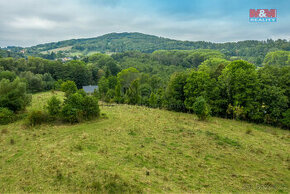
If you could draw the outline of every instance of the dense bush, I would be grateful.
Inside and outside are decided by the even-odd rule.
[[[0,108],[0,125],[3,125],[13,122],[15,116],[14,115],[13,111],[12,111],[7,108]]]
[[[8,71],[3,71],[1,72],[0,70],[0,80],[5,79],[9,79],[7,80],[14,81],[12,80],[16,79],[16,74],[14,72]]]
[[[283,113],[283,119],[281,119],[282,124],[286,127],[289,128],[290,128],[290,109],[287,110],[287,111]]]
[[[155,94],[155,93],[152,92],[149,99],[149,106],[153,108],[156,108],[158,106],[157,97]]]
[[[140,104],[141,100],[140,90],[139,81],[137,78],[136,80],[132,81],[132,82],[129,88],[126,93],[125,98],[126,103],[131,104]]]
[[[237,60],[239,61],[234,61],[227,65],[223,71],[221,76],[219,77],[220,85],[222,93],[226,94],[226,102],[227,106],[230,104],[234,106],[238,106],[243,107],[243,111],[246,118],[253,119],[258,115],[259,105],[257,99],[259,88],[258,76],[257,73],[256,68],[254,65],[242,60]],[[226,110],[223,111],[226,112]]]
[[[121,86],[120,82],[117,82],[117,85],[115,87],[115,95],[113,100],[117,103],[123,103],[124,101],[123,94],[122,96]]]
[[[112,102],[115,96],[115,90],[111,89],[109,89],[106,94],[105,99],[104,97],[104,101],[109,103]]]
[[[62,109],[62,119],[66,122],[73,123],[77,123],[82,121],[83,120],[81,110],[73,107],[71,104],[65,104]]]
[[[71,95],[65,100],[64,105],[62,109],[62,119],[67,122],[73,123],[77,123],[82,121],[85,120],[90,120],[94,118],[96,118],[100,116],[100,111],[97,98],[93,96],[84,96],[78,93],[76,93]]]
[[[27,89],[31,92],[35,93],[36,92],[40,92],[44,90],[44,81],[42,79],[42,75],[40,74],[35,74],[29,71],[28,71],[20,73],[20,77],[25,81],[26,81],[27,85]]]
[[[265,55],[264,63],[267,65],[281,66],[285,66],[290,65],[290,52],[288,51],[274,51],[276,52],[271,52],[267,53],[266,57]]]
[[[76,91],[77,93],[77,87],[75,83],[76,82],[70,81],[65,81],[67,82],[63,82],[61,85],[61,91],[65,92],[66,97],[70,96],[70,95],[75,93]]]
[[[6,79],[2,79],[0,82],[0,107],[8,108],[10,110],[14,112],[20,111],[25,109],[27,105],[29,105],[31,101],[31,95],[26,94],[26,84],[22,82],[21,82],[19,78],[16,78],[13,82],[10,81]]]
[[[164,97],[164,104],[167,109],[177,111],[186,111],[186,108],[184,104],[185,99],[184,88],[185,84],[186,86],[186,81],[188,76],[187,73],[185,73],[179,72],[172,75],[166,89]]]
[[[193,110],[196,115],[197,115],[200,120],[206,120],[210,115],[210,108],[205,99],[201,96],[197,98],[193,105]]]
[[[46,123],[50,121],[51,121],[51,119],[49,115],[45,112],[38,110],[34,110],[30,112],[28,116],[28,125],[31,126],[35,126],[40,125],[44,123]]]
[[[85,96],[82,103],[83,103],[82,110],[83,116],[86,120],[90,120],[96,118],[100,116],[100,111],[98,103],[98,101],[95,97],[91,96]]]
[[[58,116],[60,114],[61,110],[61,101],[55,96],[53,96],[48,100],[47,105],[48,113],[52,116]]]

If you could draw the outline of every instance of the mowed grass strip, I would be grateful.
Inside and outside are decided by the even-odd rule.
[[[44,125],[33,128],[26,128],[22,121],[0,127],[0,192],[124,192],[172,192],[176,193],[189,192],[289,192],[290,176],[290,160],[289,151],[290,135],[288,131],[266,126],[231,120],[216,118],[212,118],[208,121],[199,121],[195,115],[168,111],[137,106],[118,105],[116,106],[101,106],[101,112],[107,115],[94,121],[73,125],[60,124],[56,125]],[[52,93],[48,92],[34,95],[32,105],[28,110],[42,109]],[[56,93],[59,98],[63,98],[63,93]]]

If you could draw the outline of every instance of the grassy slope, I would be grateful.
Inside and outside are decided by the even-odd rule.
[[[0,127],[0,192],[36,191],[40,192],[51,191],[69,192],[80,191],[104,191],[187,192],[197,191],[201,192],[264,191],[272,192],[277,191],[289,192],[290,175],[289,170],[289,132],[275,128],[243,122],[214,118],[207,122],[198,121],[194,115],[166,111],[135,106],[122,105],[111,107],[101,107],[102,112],[107,114],[108,118],[104,118],[94,121],[76,125],[43,126],[30,129],[23,127],[23,121]],[[33,107],[42,107],[50,93],[42,93],[33,96]]]

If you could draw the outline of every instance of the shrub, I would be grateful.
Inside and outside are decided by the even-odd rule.
[[[141,98],[139,86],[140,85],[139,83],[139,79],[137,79],[133,81],[130,86],[126,93],[125,99],[126,103],[135,105],[136,104],[140,104],[141,100]]]
[[[97,98],[93,96],[83,96],[80,94],[76,93],[72,95],[71,95],[65,100],[63,109],[62,110],[62,117],[64,121],[72,123],[76,123],[80,122],[84,120],[89,120],[100,116],[100,111]]]
[[[83,96],[84,97],[87,95],[85,91],[83,90],[85,89],[81,89],[77,90],[76,94],[77,93]]]
[[[77,93],[76,93],[72,95],[71,95],[66,99],[65,99],[64,103],[65,105],[68,104],[72,106],[74,108],[78,109],[82,109],[83,102],[83,98],[84,98],[81,94]]]
[[[61,91],[65,92],[66,97],[71,96],[69,95],[73,94],[77,92],[77,87],[75,83],[76,82],[70,81],[66,81],[65,83],[64,81],[61,85]]]
[[[7,108],[0,108],[0,124],[3,125],[13,122],[14,119],[14,115],[13,111],[12,111]]]
[[[92,96],[86,96],[85,98],[84,96],[82,109],[83,111],[83,115],[85,119],[89,120],[100,116],[100,111],[97,98],[96,98]]]
[[[73,123],[71,124],[76,123],[83,121],[82,120],[82,114],[81,114],[79,109],[75,108],[70,104],[65,104],[62,110],[62,119],[66,122]]]
[[[0,106],[4,108],[8,108],[10,110],[14,112],[20,111],[25,109],[27,105],[29,105],[31,101],[31,95],[26,94],[26,85],[23,81],[22,83],[19,78],[17,78],[12,82],[10,82],[10,81],[6,79],[2,79],[0,82]]]
[[[8,80],[12,81],[16,79],[16,74],[14,72],[8,71],[3,71],[1,72],[0,70],[0,80],[4,79],[8,79]]]
[[[290,128],[290,109],[288,109],[284,114],[283,112],[283,117],[284,117],[281,121],[284,126],[288,128]]]
[[[152,92],[149,99],[149,105],[150,107],[155,108],[158,106],[157,97],[153,92]]]
[[[55,116],[59,115],[59,114],[61,111],[61,101],[59,99],[58,100],[56,96],[52,96],[48,101],[47,106],[48,112],[51,116]]]
[[[122,95],[121,86],[120,82],[117,82],[117,85],[115,87],[115,94],[114,101],[117,103],[123,103],[124,101],[124,99]]]
[[[198,97],[193,105],[193,110],[196,114],[200,120],[206,120],[210,115],[210,108],[205,99],[201,96],[199,97]]]
[[[54,84],[54,89],[60,91],[61,90],[61,86],[63,82],[63,81],[64,80],[61,79],[57,80]]]
[[[230,104],[228,105],[227,114],[231,115],[232,119],[240,120],[241,119],[245,119],[245,117],[244,108],[240,106],[233,106]]]
[[[186,111],[186,108],[184,104],[185,98],[184,88],[186,84],[186,81],[188,77],[187,73],[181,72],[177,72],[172,75],[165,91],[164,97],[164,101],[163,102],[165,107],[169,110],[179,111],[182,112]]]
[[[115,96],[115,90],[111,89],[110,88],[106,94],[104,101],[109,103],[112,102]]]
[[[38,110],[34,110],[30,112],[28,116],[28,125],[31,126],[42,125],[40,124],[46,123],[50,121],[50,119],[49,115],[45,112]]]

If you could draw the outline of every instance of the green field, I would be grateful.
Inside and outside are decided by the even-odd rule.
[[[30,129],[24,125],[25,121],[20,121],[8,125],[0,126],[0,193],[15,192],[134,192],[161,192],[165,193],[204,192],[290,192],[290,155],[289,151],[290,135],[289,131],[267,126],[218,118],[212,118],[208,121],[199,121],[195,115],[168,111],[137,106],[120,105],[116,106],[101,106],[102,118],[93,121],[75,125],[44,125]],[[28,110],[43,108],[47,99],[53,94],[48,92],[34,95],[32,105]],[[56,94],[61,97],[61,93]]]

